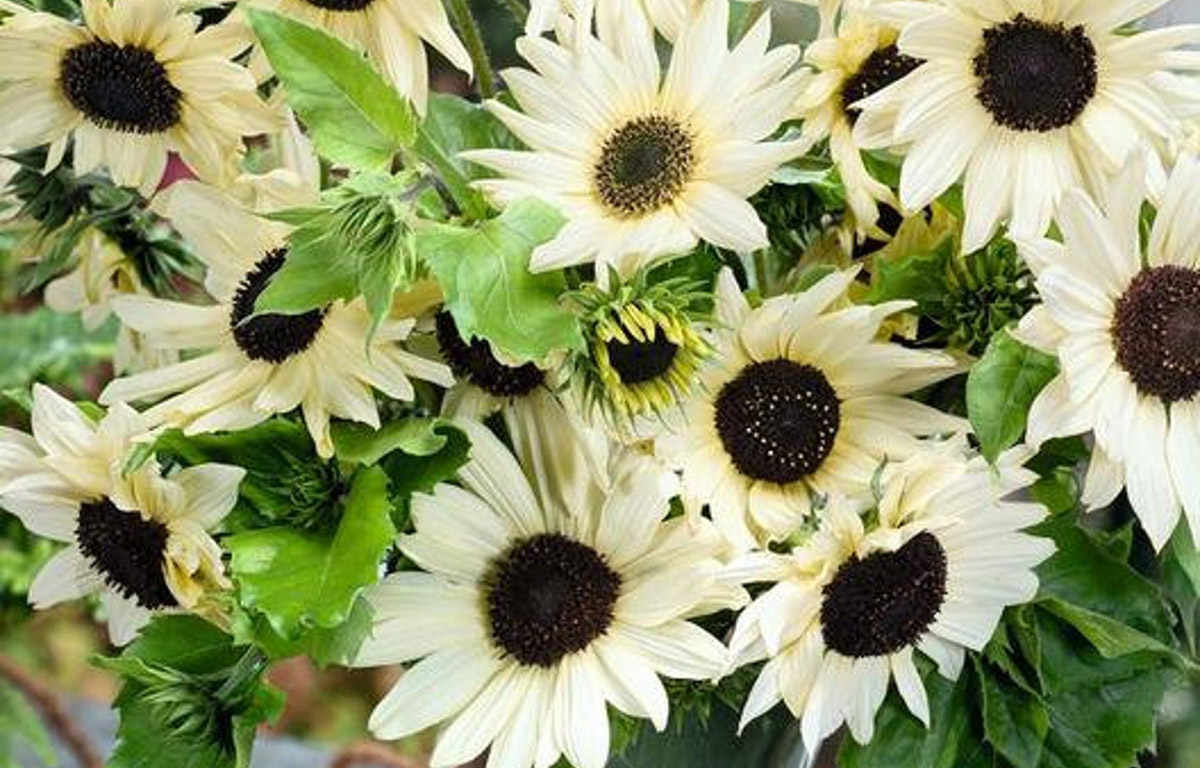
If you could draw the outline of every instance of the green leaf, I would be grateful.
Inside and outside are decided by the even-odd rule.
[[[800,764],[799,757],[804,754],[800,743],[798,726],[787,710],[781,706],[752,723],[739,735],[737,731],[739,711],[715,700],[709,718],[703,723],[699,717],[690,717],[682,723],[682,730],[658,733],[649,727],[641,728],[631,744],[619,753],[611,756],[606,768],[771,768]]]
[[[1164,589],[1178,612],[1183,637],[1193,657],[1197,655],[1200,632],[1200,551],[1195,548],[1189,526],[1184,522],[1179,525],[1165,549],[1162,564]]]
[[[1097,543],[1094,538],[1078,526],[1070,515],[1050,520],[1030,529],[1034,535],[1049,537],[1054,541],[1057,552],[1036,568],[1040,583],[1038,600],[1054,599],[1123,623],[1161,642],[1170,642],[1170,622],[1158,587],[1144,578]]]
[[[361,589],[377,580],[379,565],[395,534],[389,514],[390,507],[386,474],[379,468],[367,468],[355,475],[337,530],[330,535],[312,534],[286,527],[277,527],[237,534],[225,540],[226,547],[232,554],[232,573],[239,586],[243,605],[264,614],[275,631],[284,638],[296,638],[310,628],[334,628],[345,621]]]
[[[984,355],[971,370],[967,383],[967,402],[969,419],[980,442],[981,453],[990,461],[994,461],[1003,451],[1017,443],[1025,431],[1029,409],[1036,397],[1058,372],[1055,358],[1023,345],[1005,331],[994,336]]]
[[[872,287],[866,297],[866,302],[874,304],[895,300],[912,300],[917,302],[919,307],[942,303],[946,296],[946,268],[952,253],[952,244],[948,239],[936,250],[930,253],[912,253],[895,260],[881,259],[875,262],[872,277]]]
[[[257,9],[247,9],[248,16],[274,70],[286,88],[287,101],[305,124],[319,153],[331,161],[354,169],[388,170],[397,151],[412,146],[416,138],[417,120],[410,104],[394,90],[361,54],[328,34],[275,13]]]
[[[1179,682],[1177,675],[1158,654],[1139,653],[1106,660],[1072,628],[1050,614],[1039,611],[1037,625],[1041,642],[1047,686],[1046,704],[1050,715],[1050,728],[1047,735],[1041,768],[1128,768],[1137,764],[1139,753],[1154,745],[1156,713],[1167,688]]]
[[[932,665],[922,657],[916,657],[927,692],[931,721],[928,729],[910,713],[896,691],[892,690],[877,714],[874,738],[866,745],[859,745],[851,737],[844,740],[837,759],[840,768],[991,768],[993,764],[977,726],[972,720],[974,708],[969,691],[972,667],[965,668],[958,681],[949,681],[933,670]]]
[[[58,766],[58,761],[47,734],[38,716],[20,691],[5,681],[0,679],[0,768],[21,768],[16,759],[19,747],[31,752],[41,764],[48,766]]]
[[[233,631],[237,642],[244,645],[251,644],[259,648],[273,661],[299,656],[305,656],[322,667],[332,664],[347,665],[373,630],[373,609],[361,595],[355,602],[346,620],[336,627],[331,629],[315,628],[294,639],[280,637],[263,614],[242,610],[234,611]]]
[[[483,337],[519,361],[540,360],[553,350],[581,350],[583,341],[578,319],[561,307],[558,299],[567,287],[562,272],[531,274],[527,269],[532,250],[554,237],[564,220],[553,208],[534,200],[524,200],[509,206],[501,216],[470,229],[444,225],[433,225],[418,234],[418,252],[427,261],[445,292],[447,305],[464,339]]]
[[[394,450],[381,459],[380,466],[388,473],[393,500],[393,519],[399,531],[407,530],[409,502],[413,493],[431,492],[438,483],[450,480],[469,459],[471,444],[465,433],[456,428],[444,424],[436,429],[437,434],[446,440],[445,445],[436,453],[429,455],[410,454],[400,450]]]
[[[241,655],[240,651],[233,647],[230,637],[212,624],[197,617],[188,615],[164,615],[157,618],[145,627],[137,639],[123,651],[121,658],[168,665],[185,673],[198,674],[236,664]]]
[[[221,434],[186,436],[176,429],[161,434],[153,447],[161,460],[190,466],[213,462],[240,466],[248,471],[239,489],[239,501],[223,525],[232,532],[257,529],[283,524],[307,530],[325,531],[337,522],[337,506],[345,491],[345,481],[336,464],[317,457],[307,430],[300,424],[284,418],[275,418],[246,430]]]
[[[255,313],[302,314],[316,308],[325,307],[336,299],[353,297],[357,293],[358,277],[352,259],[342,258],[338,239],[330,232],[317,239],[305,239],[294,233],[283,265],[272,277],[268,285],[255,301]]]
[[[993,673],[988,664],[976,657],[975,667],[980,680],[981,705],[984,731],[987,738],[996,751],[1016,768],[1038,768],[1049,726],[1049,713],[1040,699],[1000,676]]]
[[[1093,611],[1053,598],[1041,600],[1040,605],[1046,610],[1073,625],[1106,658],[1113,658],[1139,652],[1150,652],[1163,654],[1177,661],[1183,660],[1177,652],[1160,641],[1125,624]]]
[[[459,153],[473,149],[493,148],[504,149],[522,149],[523,145],[491,112],[479,105],[457,96],[445,93],[432,93],[429,99],[427,114],[423,124],[424,133],[450,158],[450,162],[467,178],[472,180],[495,175],[482,166],[460,159]]]
[[[102,666],[123,674],[123,685],[114,703],[120,715],[116,747],[110,759],[109,768],[160,768],[167,754],[173,768],[248,768],[257,725],[276,719],[282,709],[283,695],[261,682],[266,663],[258,651],[246,652],[234,647],[233,638],[198,618],[181,614],[156,617],[119,658],[103,660]]]
[[[436,454],[446,446],[447,439],[443,431],[453,428],[440,419],[415,417],[387,423],[377,430],[365,425],[348,422],[339,422],[332,427],[332,435],[336,455],[343,461],[365,465],[374,465],[393,451],[400,451],[408,455],[426,457]]]

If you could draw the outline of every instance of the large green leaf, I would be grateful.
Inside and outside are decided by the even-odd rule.
[[[296,638],[282,638],[272,627],[268,619],[261,613],[242,610],[235,611],[232,630],[239,644],[256,646],[273,661],[298,656],[305,656],[320,666],[335,664],[348,664],[371,632],[373,627],[373,610],[362,595],[354,603],[345,621],[333,629],[315,628]]]
[[[397,151],[413,145],[416,138],[417,120],[411,107],[358,52],[326,33],[272,12],[250,8],[247,14],[274,70],[286,88],[288,102],[304,122],[318,151],[333,162],[356,169],[388,170]]]
[[[560,306],[559,297],[567,289],[562,272],[532,274],[527,270],[532,250],[554,237],[564,220],[553,208],[534,200],[523,200],[507,208],[501,216],[471,228],[435,224],[418,234],[418,251],[438,278],[446,297],[446,303],[464,339],[483,337],[519,361],[540,360],[553,350],[582,348],[583,341],[578,320]]]
[[[1050,721],[1041,768],[1128,768],[1137,764],[1138,754],[1154,745],[1156,712],[1166,689],[1177,682],[1177,673],[1166,664],[1160,654],[1140,653],[1105,660],[1072,627],[1041,611],[1037,621],[1043,656],[1042,665],[1047,685],[1046,700]]]
[[[313,534],[287,527],[276,527],[236,534],[225,540],[225,546],[232,554],[232,570],[244,606],[262,613],[277,633],[285,638],[295,638],[311,628],[335,628],[346,620],[361,589],[377,580],[379,565],[395,534],[389,514],[390,508],[386,474],[379,467],[362,470],[355,476],[337,528],[332,534]]]
[[[1025,431],[1029,410],[1035,398],[1057,373],[1057,363],[1054,358],[1024,345],[1014,339],[1009,333],[1001,332],[994,336],[984,355],[971,370],[967,384],[967,402],[969,419],[980,442],[981,453],[992,462],[1006,449],[1017,443]]]
[[[1040,697],[1012,683],[1002,675],[995,674],[988,663],[976,657],[975,661],[980,683],[980,704],[985,735],[995,750],[1016,768],[1038,768],[1049,726],[1049,714]]]

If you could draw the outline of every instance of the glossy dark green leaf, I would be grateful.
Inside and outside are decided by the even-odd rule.
[[[975,665],[980,681],[980,706],[985,736],[994,749],[1016,768],[1038,768],[1049,726],[1049,714],[1040,697],[1022,688],[991,668],[990,664],[975,657]]]

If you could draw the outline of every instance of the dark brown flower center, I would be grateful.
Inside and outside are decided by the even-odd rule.
[[[438,313],[435,320],[437,337],[441,351],[456,378],[465,380],[496,397],[519,397],[530,394],[544,383],[545,373],[535,365],[528,363],[516,367],[505,365],[496,359],[489,344],[484,339],[474,339],[469,343],[463,340],[450,313],[444,310]]]
[[[324,326],[325,310],[315,310],[293,315],[271,313],[254,316],[256,301],[269,284],[271,277],[281,269],[286,259],[286,250],[275,250],[259,261],[251,272],[246,275],[235,294],[230,320],[230,325],[235,341],[244,354],[252,360],[279,364],[309,348]]]
[[[313,6],[324,10],[336,12],[344,12],[348,13],[362,11],[369,7],[375,0],[304,0],[309,4]]]
[[[631,338],[629,343],[623,343],[614,339],[606,342],[606,349],[611,367],[615,370],[623,384],[631,385],[653,381],[669,371],[679,350],[678,346],[667,338],[661,330],[656,328],[654,337],[648,341],[640,341]]]
[[[1187,400],[1200,393],[1200,271],[1177,266],[1164,266],[1147,269],[1137,275],[1116,305],[1113,333],[1118,362],[1128,373],[1140,391],[1169,403]]]
[[[696,162],[693,137],[679,121],[665,116],[653,115],[632,120],[613,132],[605,142],[594,170],[595,188],[601,200],[614,215],[622,217],[636,217],[650,213],[674,201],[691,177]]]
[[[781,484],[793,483],[816,471],[832,451],[840,423],[840,400],[824,374],[816,368],[784,359],[748,365],[738,376],[723,387],[716,400],[715,425],[725,450],[738,470],[747,477]]]
[[[612,621],[614,607],[620,591],[621,579],[594,549],[558,534],[541,534],[517,543],[495,564],[488,580],[487,607],[492,636],[499,647],[525,665],[551,667],[565,656],[584,649],[606,632]]]
[[[1030,19],[1022,14],[984,31],[982,48],[973,61],[974,71],[979,80],[977,98],[999,125],[1018,131],[1047,132],[1073,124],[1096,94],[1098,78],[1096,49],[1083,26],[1068,27]]]
[[[109,587],[126,598],[136,601],[142,607],[151,610],[175,607],[177,602],[166,583],[163,571],[163,557],[169,536],[166,526],[155,520],[146,520],[139,513],[119,509],[108,499],[83,504],[80,509],[75,532],[76,542],[81,553],[102,576]]]
[[[844,656],[858,658],[888,655],[914,644],[936,619],[946,597],[947,559],[943,547],[933,534],[922,531],[894,552],[875,552],[862,559],[854,557],[844,563],[824,590],[821,611],[821,625],[826,647]]]
[[[857,72],[843,83],[841,98],[843,111],[852,124],[856,121],[861,111],[851,106],[859,101],[881,91],[909,74],[925,62],[920,59],[902,54],[895,44],[874,51],[863,63]]]
[[[150,134],[163,132],[178,124],[181,114],[181,93],[171,82],[164,67],[151,51],[135,46],[120,46],[114,43],[96,40],[78,45],[66,51],[60,63],[60,80],[62,91],[71,105],[94,123],[106,129],[131,133]]]

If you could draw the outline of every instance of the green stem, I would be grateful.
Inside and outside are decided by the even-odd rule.
[[[478,26],[471,11],[467,0],[449,0],[449,9],[456,22],[473,64],[480,93],[485,98],[493,98],[496,94],[496,86],[494,73]]]
[[[529,12],[528,4],[522,0],[503,0],[503,2],[519,25],[523,27],[527,19]]]
[[[468,220],[477,221],[487,217],[488,207],[481,194],[470,187],[469,181],[440,146],[431,138],[423,125],[419,130],[416,142],[412,149],[419,158],[434,170]]]
[[[752,257],[755,271],[755,278],[758,290],[763,297],[768,296],[768,277],[766,260],[765,255],[765,249],[761,249],[754,252]]]
[[[263,673],[269,665],[268,657],[256,648],[251,648],[245,652],[241,659],[236,664],[229,677],[214,695],[215,699],[225,705],[234,704],[245,696],[259,681]]]

